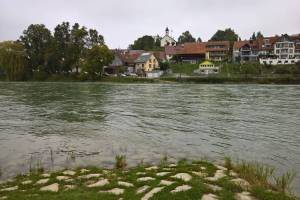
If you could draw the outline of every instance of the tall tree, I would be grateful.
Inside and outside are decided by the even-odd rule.
[[[88,33],[85,26],[81,27],[80,26],[78,23],[75,23],[72,28],[71,33],[71,45],[70,49],[71,61],[71,65],[72,69],[75,68],[77,74],[78,72],[79,65],[80,61],[80,58],[83,57],[86,38],[88,35]]]
[[[179,36],[178,40],[178,44],[183,44],[189,42],[195,42],[196,40],[189,31],[184,31],[186,32],[182,33],[183,34]]]
[[[197,42],[202,42],[202,39],[199,37],[198,36]]]
[[[250,40],[255,40],[261,38],[263,38],[264,37],[262,33],[259,31],[256,33],[255,31],[250,38]]]
[[[70,26],[69,22],[63,22],[63,23],[56,26],[54,30],[54,42],[52,47],[55,55],[53,55],[56,59],[56,63],[58,67],[57,71],[62,72],[67,72],[71,70],[71,68],[72,60],[70,55],[71,39],[71,33]]]
[[[98,31],[94,29],[89,29],[88,34],[87,40],[86,43],[88,49],[89,47],[89,49],[93,47],[93,46],[100,45],[104,45],[104,37],[98,33]]]
[[[21,42],[25,49],[26,54],[28,58],[30,70],[38,70],[47,71],[47,62],[45,58],[45,54],[51,43],[52,35],[51,37],[51,32],[42,24],[32,24],[24,31],[22,36],[20,38]]]
[[[211,39],[213,41],[232,41],[230,42],[238,41],[239,36],[231,29],[229,28],[224,30],[219,30],[215,33]]]
[[[26,56],[25,51],[23,45],[18,42],[9,41],[5,41],[0,43],[0,67],[4,72],[8,80],[14,81],[23,80],[24,80],[26,73],[26,65],[27,67]]]
[[[256,33],[254,32],[250,38],[250,40],[256,40]]]
[[[263,38],[264,37],[262,33],[259,31],[258,33],[257,31],[256,38],[258,39],[259,38]]]
[[[84,64],[83,71],[88,74],[88,76],[92,79],[96,79],[102,76],[103,71],[103,67],[110,64],[113,61],[114,57],[113,53],[112,53],[106,45],[97,45],[99,46],[94,46],[90,49],[87,50],[87,54],[85,63]]]

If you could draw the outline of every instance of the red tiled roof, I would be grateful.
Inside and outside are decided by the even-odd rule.
[[[166,53],[163,51],[154,51],[150,53],[153,53],[156,58],[161,61],[167,60],[166,59]]]
[[[145,52],[144,50],[121,50],[117,49],[119,50],[113,50],[113,52],[119,56],[123,63],[133,64],[134,62],[141,54]]]
[[[192,43],[185,43],[180,50],[179,48],[178,51],[177,50],[176,54],[184,55],[182,54],[205,54],[206,52],[206,48],[205,43],[199,43],[196,42]]]
[[[251,47],[253,49],[260,49],[261,46],[259,41],[257,40],[249,41],[251,40],[245,40],[243,41],[238,41],[234,42],[233,49],[237,50],[241,48],[246,45],[250,45],[248,46]]]
[[[183,48],[181,45],[179,46],[165,46],[165,54],[168,55],[173,55],[177,54],[178,51]]]

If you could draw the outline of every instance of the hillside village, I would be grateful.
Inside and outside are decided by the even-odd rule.
[[[170,35],[169,28],[166,28],[164,37],[160,38],[161,51],[153,51],[122,49],[116,49],[112,50],[114,54],[114,61],[107,67],[105,69],[106,74],[109,75],[124,73],[130,75],[152,77],[157,77],[162,73],[154,74],[154,71],[159,71],[161,63],[180,63],[199,64],[199,74],[214,74],[218,73],[219,67],[224,63],[232,62],[244,64],[245,63],[258,63],[262,65],[289,65],[298,63],[300,60],[300,34],[294,35],[289,35],[285,34],[267,37],[259,36],[257,38],[248,40],[241,40],[233,42],[227,41],[190,42],[182,44],[178,44],[176,40]]]

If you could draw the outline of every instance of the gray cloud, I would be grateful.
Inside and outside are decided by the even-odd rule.
[[[285,33],[293,34],[300,33],[300,16],[299,14],[300,0],[287,0],[283,1],[275,0],[180,0],[154,0],[150,1],[142,0],[48,0],[0,0],[0,40],[10,40],[17,39],[28,25],[34,23],[43,23],[52,31],[55,25],[64,21],[77,22],[89,28],[95,28],[103,34],[108,45],[113,48],[119,47],[124,48],[128,46],[136,38],[145,34],[154,35],[158,34],[163,35],[165,27],[168,26],[173,30],[174,37],[177,38],[184,30],[190,30],[194,37],[200,37],[204,40],[208,40],[217,30],[231,27],[243,38],[249,38],[253,31],[261,31],[265,35],[271,35]]]

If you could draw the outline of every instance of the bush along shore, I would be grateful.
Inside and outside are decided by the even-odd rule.
[[[218,165],[205,161],[193,161],[181,160],[175,164],[168,163],[164,158],[158,166],[148,166],[142,163],[133,168],[126,168],[126,156],[116,156],[115,169],[104,169],[93,167],[80,168],[72,170],[68,169],[61,171],[50,173],[34,171],[26,175],[20,175],[13,179],[0,185],[0,199],[10,199],[14,200],[33,199],[37,200],[44,199],[65,199],[63,200],[100,199],[133,200],[137,199],[146,200],[154,199],[171,200],[184,200],[188,199],[207,200],[293,200],[297,199],[289,193],[289,187],[292,181],[293,177],[292,173],[287,173],[278,178],[274,177],[274,169],[266,166],[255,163],[248,163],[244,162],[233,165],[230,159],[226,158],[223,165]],[[269,180],[273,177],[274,181]]]

